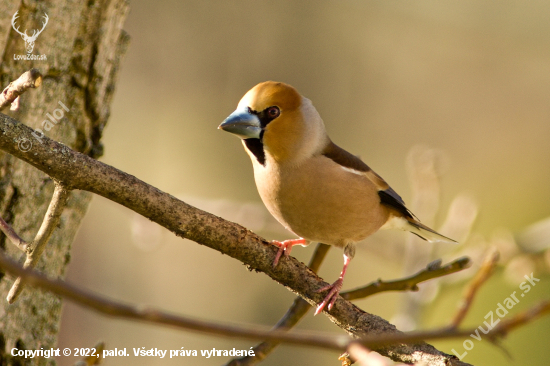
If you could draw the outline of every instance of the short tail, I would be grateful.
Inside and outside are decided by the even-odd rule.
[[[408,218],[393,216],[386,224],[383,228],[393,228],[408,231],[429,242],[443,242],[448,243],[457,244],[458,242],[445,236],[440,234],[432,229],[424,225],[418,221],[413,218]]]

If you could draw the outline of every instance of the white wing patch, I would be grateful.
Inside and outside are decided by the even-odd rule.
[[[363,172],[350,168],[343,166],[339,166],[344,170],[350,172],[354,174],[360,175],[364,175],[366,173],[364,172]]]

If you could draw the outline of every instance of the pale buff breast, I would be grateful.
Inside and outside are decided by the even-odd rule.
[[[366,176],[350,172],[322,155],[309,159],[299,166],[289,167],[281,170],[279,166],[267,164],[266,167],[259,165],[255,166],[255,178],[261,198],[272,215],[288,229],[297,235],[315,242],[321,242],[342,247],[348,243],[362,240],[379,229],[388,219],[388,210],[380,204],[377,188]]]

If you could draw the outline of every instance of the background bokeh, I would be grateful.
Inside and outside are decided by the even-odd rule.
[[[247,226],[270,239],[289,238],[262,206],[254,185],[251,165],[237,138],[216,129],[248,89],[264,80],[285,81],[312,100],[325,122],[329,135],[337,144],[362,157],[409,202],[412,195],[405,161],[412,149],[434,148],[439,157],[441,209],[434,226],[442,223],[446,210],[456,196],[463,195],[477,204],[479,214],[473,229],[472,254],[496,240],[508,248],[532,233],[530,225],[550,217],[550,33],[548,23],[550,3],[542,1],[324,1],[169,1],[133,0],[125,28],[132,38],[119,78],[110,121],[104,132],[105,155],[102,160],[198,207]],[[154,306],[179,314],[213,320],[273,325],[285,312],[295,296],[263,274],[249,272],[241,263],[207,248],[179,238],[124,208],[101,197],[95,197],[72,251],[67,281],[119,300]],[[91,347],[102,339],[108,348],[213,349],[250,348],[253,342],[209,336],[108,318],[66,302],[59,347]],[[542,280],[510,313],[527,308],[550,293],[550,254],[540,254],[548,245],[550,236],[542,236],[532,254],[517,250],[482,289],[464,325],[475,327],[483,324],[484,316],[518,288],[517,275],[533,273]],[[546,318],[513,333],[503,343],[513,358],[486,342],[477,342],[464,361],[477,365],[548,365],[550,320]],[[407,240],[404,234],[378,233],[359,249],[343,288],[352,288],[379,278],[390,279],[404,275],[403,255],[380,251],[381,243]],[[464,286],[464,281],[444,284],[422,309],[418,328],[440,326],[449,321]],[[338,365],[337,353],[317,349],[283,346],[265,361],[264,365]],[[106,360],[104,365],[221,365],[229,360],[223,357],[163,360],[131,357]],[[397,294],[383,294],[356,302],[362,309],[392,320],[405,298]],[[333,248],[319,275],[332,282],[341,270],[341,252]],[[323,316],[307,315],[299,327],[342,333]],[[463,340],[434,342],[442,351],[464,353]],[[314,249],[297,247],[292,255],[306,262]],[[74,358],[61,358],[59,365],[73,364]],[[446,259],[458,257],[448,252]]]

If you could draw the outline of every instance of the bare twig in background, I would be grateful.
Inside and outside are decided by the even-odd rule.
[[[341,293],[342,297],[348,300],[352,300],[367,297],[380,292],[389,291],[418,291],[417,284],[425,281],[457,272],[465,269],[471,267],[471,261],[467,256],[456,260],[442,267],[438,266],[434,268],[428,265],[428,267],[409,277],[397,280],[389,281],[383,281],[380,279],[366,286],[353,290],[348,291]]]
[[[40,86],[42,82],[42,76],[38,69],[34,69],[34,68],[22,74],[19,78],[12,82],[4,89],[0,95],[0,110],[4,109],[8,105],[15,102],[17,107],[16,99],[18,99],[20,95],[30,88],[36,88]],[[12,108],[13,110],[17,108]]]
[[[300,297],[297,297],[287,312],[277,323],[273,329],[286,330],[290,329],[298,323],[312,306]],[[280,343],[271,341],[264,341],[254,347],[254,356],[248,356],[231,360],[226,366],[239,366],[252,365],[261,361],[267,357]],[[308,266],[312,271],[316,273],[329,250],[330,246],[325,244],[319,243],[316,248]]]
[[[223,336],[238,337],[249,339],[266,339],[276,342],[286,342],[295,345],[311,346],[337,350],[344,350],[354,341],[372,350],[383,349],[393,344],[407,344],[415,342],[420,342],[425,339],[445,339],[467,337],[476,330],[471,329],[464,331],[453,329],[447,327],[430,331],[403,333],[383,333],[376,335],[370,335],[356,339],[343,335],[322,335],[317,332],[299,332],[291,333],[281,330],[273,331],[258,327],[247,327],[232,325],[221,325],[217,323],[196,320],[171,314],[151,308],[124,304],[95,295],[59,280],[53,280],[33,270],[23,268],[0,251],[0,267],[13,275],[21,277],[25,283],[50,291],[86,307],[111,316],[142,321]],[[550,312],[550,301],[545,301],[532,308],[511,317],[508,321],[500,323],[489,333],[485,337],[493,341],[499,337],[504,336],[507,332]],[[450,357],[445,364],[432,360],[430,364],[445,365],[467,365],[454,357]]]
[[[0,229],[13,244],[21,250],[25,252],[26,252],[29,245],[25,240],[21,238],[9,224],[1,217],[0,218]]]
[[[499,257],[499,253],[494,247],[489,249],[489,251],[483,263],[473,279],[469,283],[465,290],[464,295],[458,307],[456,314],[450,324],[450,327],[456,329],[462,322],[471,306],[474,298],[479,289],[492,274],[498,262]]]
[[[25,267],[34,267],[38,261],[53,231],[58,224],[67,200],[69,193],[60,183],[56,182],[53,197],[40,228],[33,241],[29,243],[22,239],[11,226],[0,217],[0,228],[12,243],[27,254],[25,263]],[[9,84],[0,95],[0,110],[12,103],[12,107],[19,106],[19,96],[30,88],[36,88],[40,86],[42,82],[42,76],[38,69],[33,69],[25,72],[17,79]],[[7,297],[9,304],[13,303],[17,299],[23,288],[19,277],[14,283]]]
[[[42,254],[54,230],[60,221],[61,215],[66,205],[70,192],[60,182],[55,182],[55,187],[53,196],[41,226],[34,240],[30,243],[26,245],[27,256],[24,265],[25,268],[32,268],[36,265]],[[23,287],[21,282],[21,278],[17,278],[10,290],[8,294],[7,299],[10,304],[14,302],[22,291]],[[10,227],[12,234],[16,232]]]
[[[550,300],[546,300],[526,310],[515,315],[508,319],[501,321],[499,325],[493,331],[499,334],[499,335],[504,336],[512,330],[518,327],[528,323],[542,316],[550,313]]]

